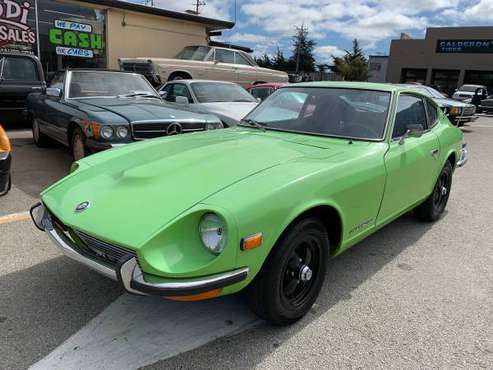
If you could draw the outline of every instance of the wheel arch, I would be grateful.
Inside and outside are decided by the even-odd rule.
[[[334,205],[326,203],[322,203],[320,204],[316,204],[310,205],[295,213],[295,216],[289,219],[278,238],[276,239],[276,243],[286,234],[291,227],[302,219],[310,217],[314,217],[320,220],[325,226],[329,236],[330,248],[330,253],[331,255],[335,254],[342,244],[343,234],[343,218],[340,209]]]
[[[81,125],[78,123],[76,119],[71,119],[73,120],[70,120],[67,130],[67,143],[70,148],[72,145],[71,139],[72,137],[73,131],[78,127],[82,129]]]
[[[455,170],[457,162],[457,153],[456,155],[455,151],[450,151],[452,152],[448,153],[446,161],[450,162],[451,165],[453,170]]]
[[[193,78],[192,74],[188,71],[184,70],[175,70],[170,73],[168,78],[167,81],[172,81],[172,78],[177,75],[182,75],[188,77],[188,79],[193,79]]]

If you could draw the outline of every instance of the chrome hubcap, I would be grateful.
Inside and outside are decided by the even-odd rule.
[[[304,282],[309,281],[311,280],[313,273],[311,269],[306,265],[303,265],[300,270],[299,279],[299,280]]]
[[[446,187],[444,186],[442,186],[441,191],[442,196],[446,196],[448,191]]]

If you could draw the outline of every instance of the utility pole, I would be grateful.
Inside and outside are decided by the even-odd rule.
[[[201,6],[205,6],[206,4],[206,2],[204,1],[196,0],[194,5],[195,7],[195,14],[200,14],[200,12],[199,11]]]

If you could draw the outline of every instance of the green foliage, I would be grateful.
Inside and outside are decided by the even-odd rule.
[[[314,47],[316,46],[316,42],[308,37],[309,32],[306,27],[302,26],[296,28],[297,32],[293,38],[293,54],[290,59],[290,64],[295,66],[295,72],[305,72],[307,73],[315,71],[315,67],[316,63],[314,55]]]
[[[334,65],[337,73],[341,75],[344,80],[349,81],[367,81],[369,76],[368,61],[359,45],[358,41],[356,38],[353,42],[353,47],[351,51],[346,50],[346,54],[341,57],[333,57]]]

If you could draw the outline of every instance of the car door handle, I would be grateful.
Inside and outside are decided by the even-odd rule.
[[[432,157],[437,158],[439,153],[439,149],[433,149],[431,152]]]

